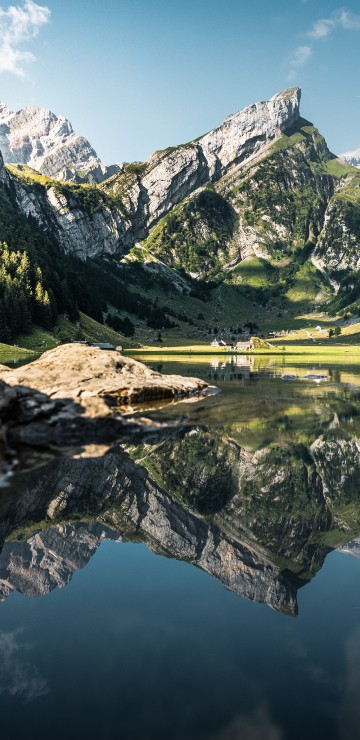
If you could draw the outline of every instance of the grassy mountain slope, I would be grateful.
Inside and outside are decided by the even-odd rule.
[[[329,152],[324,139],[314,126],[301,118],[297,126],[274,143],[264,155],[247,167],[240,167],[214,185],[203,188],[177,206],[152,229],[147,239],[130,251],[130,259],[139,261],[146,267],[157,260],[174,270],[190,274],[202,281],[212,281],[239,288],[239,319],[244,320],[244,301],[259,309],[259,315],[284,313],[291,316],[324,308],[333,295],[333,273],[326,274],[326,243],[332,239],[333,250],[343,251],[343,242],[332,229],[330,214],[334,212],[345,222],[349,246],[347,251],[356,253],[360,238],[358,204],[360,177],[358,171],[335,157]],[[339,299],[334,307],[342,308],[348,303],[346,294],[343,300]],[[345,273],[354,277],[350,259]],[[268,316],[263,315],[261,320],[267,322]]]
[[[305,259],[309,257],[321,232],[327,207],[343,179],[351,173],[358,175],[356,170],[334,158],[328,150],[325,141],[315,127],[301,119],[294,132],[277,140],[258,161],[247,167],[240,167],[214,185],[196,193],[174,209],[155,226],[143,246],[171,266],[197,271],[203,278],[229,269],[248,256],[254,255],[266,258],[269,262],[301,253]],[[342,198],[348,200],[347,187],[343,187]]]
[[[274,328],[297,328],[303,324],[304,315],[329,310],[334,314],[357,314],[360,310],[360,286],[358,258],[360,238],[360,172],[330,153],[323,138],[312,124],[300,118],[295,127],[246,163],[235,168],[219,181],[199,188],[158,221],[144,241],[134,246],[122,260],[123,245],[119,245],[119,257],[100,257],[83,261],[65,254],[51,229],[43,230],[32,217],[20,215],[12,188],[0,192],[0,241],[6,243],[11,253],[28,254],[32,279],[19,285],[20,276],[7,263],[0,277],[1,340],[8,341],[19,335],[18,323],[12,327],[14,302],[19,302],[19,289],[26,292],[27,324],[21,328],[34,337],[34,323],[54,337],[69,334],[61,329],[61,322],[70,320],[76,328],[81,312],[100,324],[107,322],[116,327],[127,321],[135,341],[157,340],[159,330],[166,341],[177,343],[206,339],[217,330],[230,336],[238,334],[247,322],[258,325],[259,332]],[[97,187],[58,183],[21,165],[9,168],[31,195],[52,188],[78,211],[93,215],[110,206],[129,219],[129,205],[126,194],[149,168],[151,163],[129,166],[122,174]],[[155,160],[176,155],[176,148],[156,154]],[[42,321],[37,305],[38,295],[47,305]],[[102,336],[111,328],[104,326]]]

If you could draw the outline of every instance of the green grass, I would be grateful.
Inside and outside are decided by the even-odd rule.
[[[331,175],[337,178],[341,178],[347,175],[352,175],[356,174],[356,169],[349,164],[337,158],[335,158],[327,161],[324,166],[326,171]]]
[[[295,274],[292,285],[286,293],[286,296],[291,303],[298,303],[307,304],[310,302],[315,302],[318,295],[324,287],[315,267],[311,262],[308,261],[301,265]]]
[[[30,333],[25,334],[21,334],[16,337],[16,343],[23,348],[33,352],[40,353],[44,352],[57,346],[60,342],[56,340],[54,334],[39,327],[34,326]]]
[[[33,169],[25,164],[7,164],[6,167],[13,175],[24,182],[28,184],[38,183],[46,188],[49,188],[58,184],[58,181],[51,178]]]
[[[214,348],[207,344],[195,344],[167,346],[145,346],[141,348],[128,350],[128,354],[161,356],[166,355],[211,355],[219,357],[240,354],[245,354],[251,356],[277,356],[285,360],[294,358],[298,361],[306,363],[310,361],[350,364],[360,364],[360,344],[343,344],[331,342],[318,346],[296,343],[296,340],[289,342],[285,338],[277,339],[274,347],[260,347],[252,351],[237,353],[226,348]]]
[[[99,341],[108,342],[117,345],[132,347],[136,346],[136,343],[125,337],[108,326],[100,324],[96,321],[83,313],[80,313],[80,320],[79,325],[72,323],[64,318],[60,318],[57,325],[55,335],[56,340],[61,342],[72,341],[78,339],[94,342]]]
[[[300,130],[290,135],[283,134],[283,136],[273,143],[270,150],[268,156],[271,156],[275,153],[284,151],[291,147],[295,146],[305,140],[305,136]]]
[[[15,362],[24,360],[31,359],[33,355],[32,351],[23,347],[1,343],[0,344],[0,364],[9,364]]]
[[[92,342],[108,342],[116,346],[119,345],[128,348],[135,347],[136,343],[125,337],[121,334],[106,326],[100,324],[91,318],[84,314],[80,313],[80,320],[78,324],[74,324],[67,319],[60,317],[56,325],[51,331],[47,331],[38,327],[34,327],[30,333],[17,336],[15,341],[17,345],[26,351],[30,351],[38,353],[42,353],[55,347],[62,343],[71,342],[75,340],[84,340]]]
[[[332,346],[347,345],[360,346],[360,322],[355,322],[348,325],[342,325],[339,320],[326,316],[315,315],[301,316],[302,327],[296,330],[296,334],[288,334],[283,337],[277,337],[271,340],[272,343],[284,343],[287,345],[309,345],[314,346],[314,338],[318,347],[320,342],[322,346]],[[337,324],[341,326],[341,335],[329,338],[328,334],[330,328],[334,328]],[[321,326],[321,331],[316,330],[317,325]]]
[[[291,257],[271,262],[254,257],[245,260],[227,273],[221,283],[207,291],[204,300],[180,291],[175,286],[186,287],[186,281],[171,268],[166,268],[166,278],[164,284],[156,280],[141,288],[143,295],[160,306],[167,306],[173,314],[169,317],[179,326],[160,330],[164,346],[175,346],[209,345],[214,335],[208,332],[218,327],[220,337],[230,338],[239,334],[238,327],[243,327],[248,320],[255,321],[259,327],[254,333],[259,335],[275,330],[299,330],[308,325],[314,327],[320,324],[329,328],[337,322],[337,317],[324,316],[317,308],[318,302],[326,299],[329,289],[311,262],[293,264]],[[150,345],[149,338],[153,340],[151,344],[157,345],[158,330],[149,329],[146,323],[146,317],[135,317],[129,314],[136,330],[134,338],[139,345]],[[177,319],[178,313],[185,313],[190,323]],[[300,338],[304,344],[310,343],[308,335],[304,332]],[[293,267],[291,286],[288,287],[287,275]],[[142,255],[146,251],[136,246]]]
[[[334,199],[338,201],[346,201],[357,204],[360,199],[360,172],[354,168],[351,168],[351,173],[353,176],[349,178],[345,185],[341,189],[339,192],[334,195]]]
[[[236,278],[245,283],[254,287],[263,287],[269,285],[269,274],[271,269],[266,260],[254,256],[245,259],[231,271],[231,277],[236,279]]]

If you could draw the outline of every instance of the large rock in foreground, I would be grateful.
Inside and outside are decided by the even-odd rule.
[[[109,351],[78,344],[67,344],[58,347],[43,354],[38,360],[14,370],[0,368],[0,378],[10,385],[26,385],[44,393],[52,399],[71,399],[83,407],[86,415],[92,417],[109,414],[112,408],[125,404],[137,403],[149,400],[179,398],[201,393],[207,388],[207,384],[200,379],[171,375],[164,375],[151,369],[142,363],[122,355],[115,351]]]
[[[208,385],[200,379],[161,375],[141,363],[122,356],[118,352],[106,351],[96,348],[75,344],[61,346],[46,353],[33,363],[14,370],[0,366],[0,443],[0,486],[14,470],[28,470],[58,456],[78,454],[81,448],[92,446],[91,455],[103,454],[103,447],[115,442],[123,442],[131,436],[156,429],[157,425],[146,419],[123,417],[119,411],[120,405],[155,399],[177,398],[201,393]]]

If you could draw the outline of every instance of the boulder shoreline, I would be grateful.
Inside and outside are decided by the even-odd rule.
[[[15,369],[0,366],[0,484],[16,469],[29,469],[40,464],[43,459],[78,453],[79,449],[93,445],[105,445],[123,441],[131,435],[160,427],[145,418],[123,418],[120,406],[158,399],[175,399],[204,394],[209,385],[197,378],[186,378],[176,375],[162,375],[139,362],[123,356],[119,353],[81,345],[60,345],[29,364]]]
[[[86,415],[92,417],[109,414],[114,408],[128,404],[136,404],[147,400],[172,399],[203,394],[208,387],[207,383],[199,378],[183,377],[179,375],[164,375],[133,359],[122,355],[118,352],[109,351],[90,346],[75,344],[65,344],[46,352],[39,358],[28,364],[15,369],[0,366],[0,379],[10,385],[24,385],[46,394],[50,399],[71,399],[82,406]]]

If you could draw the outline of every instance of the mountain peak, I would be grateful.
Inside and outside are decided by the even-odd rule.
[[[14,112],[7,106],[5,102],[1,101],[0,102],[0,123],[2,123],[8,118],[13,115],[14,115]]]
[[[4,102],[0,102],[0,147],[5,163],[24,164],[52,178],[67,181],[81,181],[100,182],[120,169],[116,164],[109,167],[102,162],[88,140],[75,133],[69,120],[62,115],[58,116],[49,109],[36,106],[28,106],[16,112],[11,111]]]
[[[346,160],[348,163],[357,168],[360,169],[360,148],[354,150],[348,151],[340,155],[342,159]]]
[[[299,105],[301,97],[301,88],[297,86],[288,88],[275,94],[270,100],[283,99],[288,100],[292,100],[290,99],[296,100]]]

